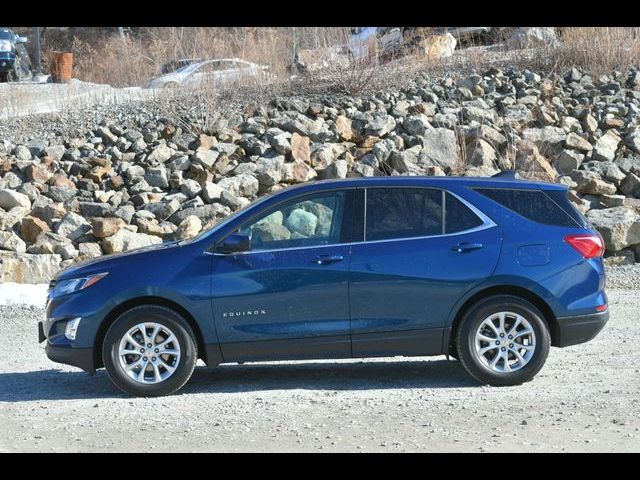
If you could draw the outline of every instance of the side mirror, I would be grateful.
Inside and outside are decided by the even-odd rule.
[[[237,234],[232,234],[225,238],[222,242],[217,245],[216,250],[221,253],[234,253],[248,251],[251,247],[251,243],[250,239],[248,235],[241,234],[235,233]]]
[[[16,39],[16,43],[26,43],[28,41],[27,37],[23,36],[17,36]]]

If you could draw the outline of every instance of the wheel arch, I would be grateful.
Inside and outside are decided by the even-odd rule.
[[[501,295],[509,295],[518,297],[531,303],[543,314],[543,319],[547,325],[551,338],[551,344],[554,346],[558,344],[560,336],[559,331],[559,326],[556,317],[548,303],[539,295],[526,288],[512,285],[495,285],[479,291],[470,296],[460,307],[456,313],[450,326],[445,333],[444,352],[449,353],[454,352],[455,347],[454,342],[459,327],[465,315],[475,304],[484,299],[492,296]]]
[[[195,319],[191,313],[179,304],[175,302],[162,297],[152,296],[144,296],[131,299],[119,304],[115,307],[106,315],[97,332],[94,342],[94,364],[96,369],[104,366],[102,355],[102,348],[104,339],[109,328],[120,315],[133,308],[146,305],[153,306],[161,306],[174,311],[185,319],[193,331],[196,338],[198,353],[198,358],[202,359],[205,363],[208,363],[207,352],[202,333]]]

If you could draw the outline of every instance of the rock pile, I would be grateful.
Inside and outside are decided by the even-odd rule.
[[[567,184],[571,199],[604,236],[610,263],[640,262],[640,71],[614,72],[609,76],[593,77],[574,68],[561,76],[533,72],[492,68],[487,71],[456,79],[452,76],[435,79],[420,77],[403,89],[381,92],[371,97],[275,98],[268,106],[248,108],[233,115],[215,131],[184,127],[185,123],[157,116],[124,125],[106,118],[80,135],[57,134],[25,141],[0,140],[0,281],[46,282],[59,268],[80,260],[194,235],[265,193],[308,180],[378,175],[488,175],[514,167],[523,175]]]

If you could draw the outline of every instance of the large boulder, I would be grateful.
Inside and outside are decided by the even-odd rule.
[[[612,251],[618,251],[629,246],[640,244],[640,215],[631,208],[622,206],[610,208],[590,210],[587,214],[587,218],[591,223],[601,234],[605,242],[606,249]]]
[[[637,153],[640,153],[640,127],[636,127],[626,136],[625,140],[625,144],[632,150]]]
[[[0,283],[5,282],[10,282],[36,284],[49,283],[52,278],[58,273],[62,259],[60,255],[54,254],[43,255],[21,254],[13,252],[4,252],[0,251]]]
[[[102,254],[102,249],[98,243],[86,242],[79,244],[78,249],[78,256],[80,260],[85,260],[100,257]]]
[[[543,128],[530,128],[524,129],[521,133],[522,140],[534,143],[541,153],[545,156],[559,152],[564,144],[566,137],[564,130],[558,127],[547,126]]]
[[[17,206],[23,207],[30,211],[31,207],[31,201],[28,196],[10,189],[0,189],[0,208],[8,211],[9,210]]]
[[[283,164],[282,181],[288,183],[300,183],[308,181],[316,177],[317,173],[315,170],[303,161],[294,161],[294,162]]]
[[[366,125],[365,130],[365,134],[372,135],[378,137],[383,137],[390,132],[396,127],[396,123],[395,119],[391,116],[387,114],[377,114],[370,119]]]
[[[67,239],[67,238],[52,232],[44,232],[39,235],[34,243],[27,248],[27,253],[34,254],[51,254],[58,253],[62,246],[66,244],[71,244],[71,240]]]
[[[115,234],[127,224],[123,219],[116,217],[96,217],[91,220],[93,235],[98,238],[106,238],[111,236]]]
[[[10,230],[11,229],[22,220],[26,213],[21,207],[16,207],[8,212],[0,209],[0,231]]]
[[[348,173],[348,165],[346,160],[342,160],[340,159],[331,164],[324,169],[322,173],[322,179],[331,179],[346,178]]]
[[[166,145],[162,144],[156,147],[147,157],[147,161],[151,163],[161,163],[165,162],[171,158],[175,151]]]
[[[27,242],[31,243],[35,243],[38,237],[42,233],[49,232],[50,229],[47,223],[39,218],[31,216],[27,216],[22,219],[21,224],[21,235]]]
[[[640,198],[640,177],[630,172],[622,183],[620,189],[625,195],[633,197]]]
[[[518,27],[514,32],[511,37],[508,38],[506,42],[507,47],[512,49],[514,48],[518,49],[539,47],[544,46],[554,46],[558,44],[558,39],[554,27]]]
[[[573,170],[577,170],[580,166],[584,159],[584,155],[573,150],[564,149],[555,158],[554,165],[558,172],[562,174],[570,174]]]
[[[228,177],[223,179],[218,182],[218,186],[224,190],[226,190],[237,196],[252,197],[258,193],[259,187],[259,183],[256,177],[246,173],[245,173],[231,177]]]
[[[299,133],[294,132],[291,137],[290,143],[291,147],[291,155],[293,159],[310,163],[311,160],[310,155],[311,155],[309,139],[308,137],[297,134]]]
[[[497,154],[493,147],[487,142],[481,139],[478,139],[467,144],[467,157],[469,165],[473,166],[495,168],[498,158]]]
[[[0,231],[0,250],[5,250],[17,252],[22,253],[26,252],[26,245],[24,241],[14,233],[10,231]]]
[[[451,57],[455,50],[457,44],[457,40],[452,34],[447,32],[443,35],[430,35],[421,40],[418,44],[418,48],[422,54],[431,59]]]
[[[216,161],[220,154],[219,152],[214,151],[202,148],[199,148],[191,158],[192,163],[200,165],[207,170],[211,169],[214,165]],[[176,167],[181,170],[185,170],[188,169],[188,165],[185,169],[183,166],[187,165],[186,162],[183,161],[176,164]]]
[[[566,147],[578,150],[586,153],[590,151],[594,148],[593,147],[590,142],[574,132],[571,132],[566,135],[565,142]]]
[[[598,139],[592,153],[593,160],[608,161],[612,161],[614,160],[617,148],[622,139],[614,132],[609,130]]]
[[[523,141],[518,142],[515,163],[516,168],[520,171],[523,177],[532,178],[540,180],[554,182],[557,176],[557,172],[548,160],[539,152],[538,148],[534,143]]]
[[[451,170],[458,162],[458,147],[455,131],[444,128],[434,128],[434,129],[426,131],[422,139],[423,146],[418,163],[424,166],[438,166],[446,170]]]
[[[339,115],[336,117],[335,124],[336,130],[342,140],[348,141],[352,139],[353,136],[352,123],[351,119],[343,115]]]
[[[229,207],[224,206],[220,203],[212,203],[212,204],[193,207],[185,208],[173,214],[169,219],[169,221],[177,225],[178,225],[184,220],[191,215],[194,215],[201,219],[202,223],[206,225],[211,222],[216,221],[230,213]]]
[[[92,227],[90,223],[83,217],[73,212],[68,212],[62,219],[55,228],[56,233],[65,237],[71,240],[76,240],[90,232]]]
[[[201,221],[198,217],[194,215],[190,215],[181,222],[177,229],[175,233],[175,238],[181,240],[187,239],[195,236],[201,231],[203,226]]]
[[[140,233],[136,233],[126,229],[122,229],[115,234],[103,240],[102,245],[106,254],[123,252],[134,249],[162,243],[162,239],[156,236]]]

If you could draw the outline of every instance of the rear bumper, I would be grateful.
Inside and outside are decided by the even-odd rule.
[[[594,338],[602,329],[606,324],[609,319],[609,310],[606,311],[587,315],[566,317],[557,317],[559,338],[556,346],[561,347],[565,347],[586,342]]]
[[[55,362],[75,366],[91,374],[95,374],[95,366],[94,362],[93,349],[89,348],[77,348],[53,346],[47,342],[45,349],[48,358]]]

